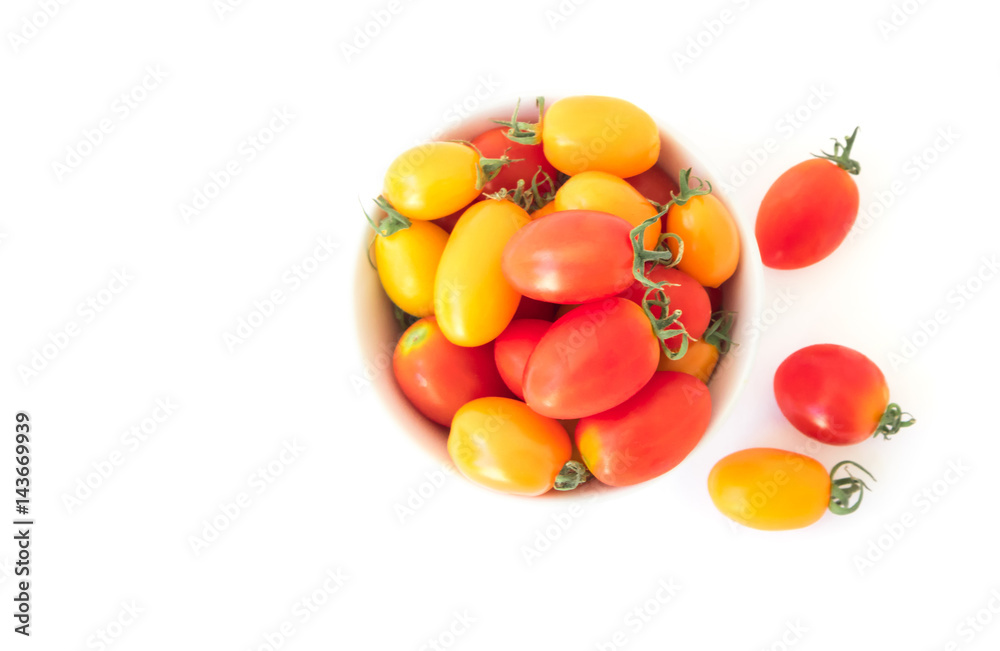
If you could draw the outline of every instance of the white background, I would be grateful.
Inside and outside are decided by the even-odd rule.
[[[13,515],[13,414],[28,410],[34,423],[33,637],[16,636],[6,614],[1,648],[99,648],[98,629],[117,634],[114,649],[257,649],[285,623],[295,630],[282,649],[420,649],[429,642],[458,649],[610,648],[647,649],[947,649],[996,649],[1000,642],[998,542],[995,348],[998,282],[974,280],[1000,248],[995,197],[998,139],[996,2],[897,2],[899,28],[887,33],[893,1],[793,2],[512,2],[403,1],[381,32],[348,57],[343,48],[388,2],[247,1],[221,16],[211,0],[163,3],[104,0],[66,3],[24,44],[11,41],[41,8],[33,0],[8,0],[0,16],[0,279],[2,340],[0,514]],[[582,93],[627,97],[688,140],[725,180],[771,137],[778,146],[729,196],[742,218],[752,220],[764,190],[779,173],[861,124],[856,150],[865,225],[836,254],[807,271],[766,273],[765,305],[788,310],[759,314],[761,342],[751,382],[729,420],[669,476],[617,499],[527,500],[490,494],[458,478],[447,478],[415,512],[401,519],[399,507],[442,469],[383,410],[378,391],[387,374],[357,393],[350,382],[369,363],[357,354],[352,280],[364,224],[357,200],[377,194],[384,168],[396,154],[456,118],[454,105],[474,101],[476,89],[493,101]],[[732,525],[712,508],[704,482],[712,463],[731,451],[760,444],[807,451],[828,465],[848,457],[870,468],[879,479],[860,512],[797,532],[759,533]],[[849,449],[811,445],[780,416],[769,387],[778,362],[802,345],[828,341],[856,347],[883,367],[895,398],[921,421],[891,442],[870,441]],[[185,222],[179,208],[232,159],[242,170],[202,213]],[[287,299],[233,352],[222,338],[277,287]],[[198,555],[189,541],[242,492],[251,500],[231,525]],[[0,547],[0,612],[12,613],[14,548],[9,520]],[[240,143],[266,126],[276,108],[295,117],[252,162]],[[18,370],[72,322],[79,333],[27,382]],[[52,170],[104,118],[114,127],[68,175]],[[294,440],[303,449],[260,494],[250,476]],[[293,291],[282,274],[309,263],[320,237],[341,246]],[[167,75],[126,117],[115,99],[142,82],[148,65]],[[146,441],[122,436],[154,413],[157,398],[178,406]],[[86,307],[124,266],[133,280],[88,322]],[[120,465],[80,504],[65,501],[116,451]],[[327,602],[303,623],[301,600],[316,592]],[[346,578],[328,599],[321,587],[329,570]],[[118,627],[123,601],[143,611]],[[680,587],[668,602],[662,581]],[[927,327],[937,310],[948,322]]]

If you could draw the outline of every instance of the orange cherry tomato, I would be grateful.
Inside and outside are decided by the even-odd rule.
[[[605,172],[593,171],[586,171],[572,177],[557,191],[554,201],[556,211],[577,210],[586,210],[610,213],[626,220],[634,227],[655,216],[658,212],[643,195],[621,178]],[[650,251],[656,247],[661,230],[661,225],[658,220],[644,230],[644,247]]]
[[[677,267],[706,287],[717,287],[731,277],[738,265],[740,253],[740,238],[736,224],[728,210],[713,194],[692,196],[682,205],[671,205],[666,216],[666,232],[678,235],[684,243],[683,253]],[[678,246],[676,240],[669,238],[668,245],[670,251],[677,256]]]

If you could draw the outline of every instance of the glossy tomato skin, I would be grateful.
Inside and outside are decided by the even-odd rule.
[[[675,268],[668,268],[658,265],[650,270],[651,265],[647,265],[647,279],[657,283],[663,282],[670,283],[662,289],[669,299],[669,313],[680,309],[682,313],[679,321],[685,328],[692,339],[699,339],[708,327],[711,317],[711,305],[709,297],[704,288],[689,275]],[[619,295],[641,306],[646,288],[636,280],[631,287]],[[677,350],[680,344],[680,337],[673,337],[666,341],[671,350]],[[661,318],[662,310],[659,306],[651,306],[651,311],[656,318]],[[649,298],[655,298],[652,293]]]
[[[652,118],[644,111],[631,103],[617,98],[597,96],[576,96],[561,99],[552,104],[545,113],[542,129],[542,140],[545,156],[557,169],[571,176],[588,170],[603,171],[622,178],[638,175],[653,166],[659,157],[660,147],[659,130]]]
[[[550,489],[563,466],[571,457],[571,445],[569,436],[558,421],[541,416],[529,409],[523,402],[504,398],[483,398],[466,403],[454,417],[447,443],[449,453],[459,471],[468,479],[491,490],[514,495],[529,496],[541,495]]]
[[[526,188],[531,188],[533,179],[540,166],[554,183],[558,173],[554,166],[545,159],[542,144],[533,145],[513,142],[504,135],[508,127],[497,127],[481,134],[471,141],[484,158],[499,159],[506,153],[507,157],[513,161],[501,169],[495,178],[484,185],[482,193],[493,194],[503,189],[514,190],[517,186],[519,180],[524,180]],[[539,179],[539,189],[543,192],[552,192],[555,188],[540,175]]]
[[[393,369],[398,384],[406,397],[428,419],[445,426],[449,426],[456,411],[464,404],[474,399],[489,396],[511,397],[496,367],[492,343],[478,347],[461,347],[447,341],[433,317],[418,320],[406,330],[396,346],[393,357]]]
[[[702,382],[707,384],[720,358],[719,350],[714,345],[700,339],[689,342],[688,350],[684,356],[674,361],[661,352],[660,358],[657,369],[659,371],[674,371],[688,374],[697,378]]]
[[[735,222],[728,210],[713,194],[694,196],[682,205],[671,205],[666,216],[665,231],[680,236],[685,247],[677,268],[687,273],[705,287],[717,287],[734,274],[739,261],[740,249],[739,233]],[[671,238],[667,244],[671,252],[676,255],[678,250],[677,242]]]
[[[814,439],[832,445],[848,445],[857,443],[873,436],[889,403],[889,390],[884,376],[878,366],[864,355],[850,348],[833,344],[819,344],[804,348],[790,355],[777,369],[774,379],[774,391],[780,410],[796,429]]]
[[[657,164],[641,174],[624,179],[645,197],[662,205],[666,205],[672,198],[672,194],[678,194],[679,188],[676,177],[669,175]]]
[[[543,415],[559,419],[574,419],[604,411],[620,404],[638,392],[649,380],[655,371],[659,356],[659,346],[648,319],[639,307],[627,300],[616,297],[581,305],[556,321],[540,340],[528,361],[523,380],[525,400],[532,409]]]
[[[555,197],[555,211],[582,210],[605,212],[626,220],[633,228],[656,215],[657,211],[642,194],[622,179],[606,172],[594,171],[586,171],[569,178],[558,191]],[[648,250],[653,250],[658,244],[661,226],[658,220],[644,230],[644,247]]]
[[[449,341],[461,346],[481,346],[495,339],[507,326],[515,314],[521,297],[504,276],[501,265],[504,248],[513,235],[530,220],[526,212],[511,201],[487,199],[472,205],[458,221],[444,249],[435,279],[435,314],[442,330]]]
[[[692,375],[673,372],[657,372],[639,392],[621,404],[604,412],[580,419],[576,427],[575,440],[587,467],[601,483],[617,486],[638,484],[664,474],[679,464],[695,447],[704,435],[711,419],[711,399],[707,386]]]
[[[413,221],[409,227],[387,236],[377,235],[374,245],[376,268],[382,285],[390,299],[406,313],[419,317],[433,315],[434,278],[449,234],[431,222]]]
[[[503,253],[502,265],[503,273],[513,288],[522,294],[541,301],[562,304],[580,303],[613,296],[629,285],[632,279],[633,253],[629,238],[630,224],[623,219],[603,212],[574,210],[554,213],[533,221],[511,237]]]
[[[452,142],[431,142],[419,145],[403,153],[391,163],[385,175],[382,195],[398,212],[411,219],[430,220],[445,217],[474,201],[481,192],[476,186],[478,175],[479,155],[470,147],[464,144]]]
[[[522,383],[524,372],[528,359],[542,337],[553,324],[548,321],[533,319],[515,319],[510,324],[497,338],[494,343],[494,354],[497,367],[503,380],[507,386],[518,398],[523,399],[523,390]]]
[[[760,530],[786,530],[806,527],[819,520],[828,508],[831,494],[831,479],[825,468],[813,458],[799,454],[771,448],[752,448],[733,453],[719,461],[710,472],[708,486],[711,499],[720,512],[738,523]]]
[[[814,264],[830,255],[846,238],[857,217],[859,205],[859,191],[850,173],[831,162],[817,158],[803,162],[791,168],[779,177],[765,195],[758,212],[755,231],[763,262],[766,266],[777,269],[798,269]]]

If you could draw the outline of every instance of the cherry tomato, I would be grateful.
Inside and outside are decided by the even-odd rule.
[[[657,210],[635,189],[619,177],[604,172],[586,171],[572,177],[557,191],[554,201],[556,211],[581,210],[605,212],[626,220],[633,228],[657,214]],[[658,244],[661,226],[658,220],[644,230],[644,247],[650,251]]]
[[[603,212],[583,211],[563,211],[553,213],[544,218],[533,221],[511,237],[503,254],[502,266],[504,274],[512,286],[523,295],[542,301],[563,304],[579,303],[613,296],[632,283],[633,251],[629,237],[630,225],[623,219]]]
[[[429,222],[414,221],[410,225],[387,236],[377,235],[374,243],[375,261],[380,280],[390,300],[405,312],[418,317],[433,315],[434,281],[438,265],[449,236],[444,230]]]
[[[555,320],[559,306],[555,304],[536,300],[526,296],[522,296],[516,312],[513,319],[539,319],[551,322]]]
[[[524,372],[528,359],[543,335],[551,326],[552,322],[535,319],[515,319],[510,324],[497,338],[494,345],[494,354],[497,367],[503,380],[507,386],[518,398],[523,399],[523,392],[522,383]]]
[[[541,416],[530,409],[522,402],[511,399],[493,397],[474,400],[460,408],[453,419],[447,445],[449,453],[459,471],[467,478],[480,485],[493,490],[514,495],[533,496],[543,494],[553,487],[555,479],[571,456],[571,443],[568,434],[558,421]]]
[[[752,448],[733,453],[720,460],[711,470],[708,480],[708,488],[713,503],[724,515],[745,526],[763,530],[785,530],[806,527],[820,519],[830,504],[832,483],[826,469],[815,459],[800,454],[772,448]]]
[[[420,412],[433,421],[446,426],[450,424],[455,413],[462,405],[474,399],[489,396],[511,396],[498,371],[494,359],[493,343],[477,347],[462,347],[451,343],[444,337],[434,317],[419,319],[405,331],[396,346],[393,357],[393,368],[396,379],[405,396]]]
[[[545,181],[543,176],[539,174],[538,185],[540,191],[553,193],[558,172],[554,166],[545,159],[541,143],[533,145],[510,141],[505,135],[507,127],[497,127],[481,134],[471,141],[483,156],[492,159],[498,159],[505,155],[513,161],[502,168],[493,180],[487,182],[483,187],[482,193],[492,194],[504,189],[515,190],[519,180],[524,180],[526,188],[530,188],[534,177],[539,168],[548,175],[551,182]]]
[[[576,96],[561,99],[552,104],[544,114],[541,137],[545,156],[557,169],[571,176],[589,170],[607,172],[621,178],[636,176],[656,164],[660,150],[660,136],[658,127],[647,113],[633,104],[617,98],[596,96]]]
[[[849,157],[857,129],[844,147],[838,142],[836,146],[836,157],[816,158],[795,165],[778,178],[765,195],[758,212],[755,231],[763,262],[766,266],[777,269],[797,269],[811,265],[829,256],[845,239],[857,217],[859,205],[859,191],[851,174],[857,174],[861,167]]]
[[[711,319],[711,304],[707,293],[703,287],[689,275],[675,268],[668,268],[657,265],[650,270],[648,263],[646,277],[653,282],[665,282],[670,284],[662,288],[669,301],[668,309],[670,313],[680,309],[682,314],[678,321],[683,324],[691,339],[698,339],[705,331]],[[646,288],[636,280],[631,287],[620,294],[622,298],[628,299],[641,307]],[[675,336],[665,341],[671,350],[676,351],[681,344],[681,336]],[[653,304],[650,308],[655,318],[660,318],[663,310]],[[654,292],[649,298],[657,297]]]
[[[501,258],[508,240],[523,226],[531,221],[524,210],[510,201],[486,199],[471,206],[458,221],[443,252],[435,281],[435,313],[442,330],[449,341],[462,346],[479,346],[491,341],[504,330],[517,310],[520,294],[508,283],[501,269]]]
[[[430,142],[415,147],[403,153],[391,163],[385,176],[382,195],[397,212],[410,219],[427,220],[445,217],[469,204],[479,196],[481,189],[480,181],[485,180],[480,155],[468,145],[454,142]]]
[[[551,418],[573,419],[601,412],[620,404],[638,392],[649,380],[655,371],[659,353],[659,344],[642,309],[629,301],[615,297],[598,302],[583,304],[556,321],[540,340],[528,361],[523,380],[524,399],[532,409]]]
[[[736,223],[725,206],[712,194],[692,196],[682,205],[671,205],[666,216],[666,232],[678,235],[683,242],[684,247],[682,256],[677,268],[693,277],[699,283],[707,287],[718,287],[735,272],[740,256],[740,239]],[[668,239],[668,247],[675,256],[679,247],[674,239]]]
[[[661,352],[657,371],[672,371],[679,372],[694,376],[704,383],[708,382],[719,360],[720,352],[716,346],[703,340],[699,339],[690,341],[687,351],[684,356],[674,361]]]
[[[691,375],[673,372],[657,372],[639,392],[621,404],[601,413],[581,418],[576,428],[575,440],[587,467],[600,482],[615,486],[634,485],[661,475],[678,465],[696,446],[706,431],[711,419],[711,399],[707,385]]]
[[[889,391],[884,375],[873,361],[855,350],[835,344],[817,344],[797,351],[784,360],[775,373],[774,390],[780,410],[796,429],[814,439],[831,445],[848,445],[857,443],[878,434],[889,436],[914,422],[895,405],[889,403]]]
[[[624,179],[646,198],[665,206],[672,199],[672,194],[677,193],[679,189],[676,178],[669,175],[657,164],[639,175]]]
[[[540,208],[537,209],[530,213],[531,218],[534,220],[543,217],[552,213],[556,211],[555,204],[555,200],[550,201]]]

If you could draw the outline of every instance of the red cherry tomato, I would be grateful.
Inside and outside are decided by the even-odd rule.
[[[445,338],[434,317],[427,317],[417,321],[404,332],[395,349],[393,357],[393,369],[400,388],[412,404],[424,415],[435,422],[448,427],[458,409],[467,402],[482,397],[511,397],[496,367],[492,342],[478,347],[464,347],[453,344]]]
[[[658,203],[664,205],[671,200],[671,193],[679,193],[679,188],[676,178],[669,175],[657,164],[638,175],[624,179],[645,197]]]
[[[581,303],[614,296],[632,283],[633,251],[629,235],[632,226],[624,219],[602,212],[578,210],[556,212],[529,223],[512,236],[503,253],[502,270],[509,283],[521,294],[538,300],[561,304]]]
[[[533,145],[517,143],[510,140],[503,134],[509,129],[506,127],[497,127],[481,134],[472,140],[472,144],[478,149],[485,158],[500,158],[505,153],[513,162],[503,167],[494,179],[485,184],[483,190],[484,194],[491,194],[505,188],[512,190],[516,188],[519,180],[525,180],[525,188],[530,188],[534,177],[540,166],[554,184],[558,173],[555,167],[545,159],[542,144]],[[544,176],[539,175],[539,190],[545,193],[554,193],[555,189],[551,183],[544,181]]]
[[[557,311],[560,307],[555,304],[536,300],[526,296],[522,296],[516,312],[513,319],[539,319],[551,322],[555,320]]]
[[[625,402],[604,412],[579,419],[574,435],[585,464],[599,481],[614,486],[624,486],[640,483],[661,475],[675,467],[695,448],[707,429],[711,418],[711,399],[707,386],[694,376],[677,372],[656,372],[646,386]]]
[[[534,319],[520,319],[512,321],[508,327],[496,339],[494,345],[494,354],[497,367],[503,380],[507,386],[518,398],[523,399],[522,379],[528,359],[544,334],[553,325],[549,321]]]
[[[692,339],[700,338],[710,323],[711,315],[711,302],[706,290],[689,275],[675,268],[668,268],[658,265],[651,271],[647,271],[647,278],[654,282],[666,282],[671,284],[662,288],[669,300],[669,311],[681,310],[682,315],[678,320],[685,328]],[[619,295],[635,303],[641,307],[646,288],[636,280],[631,287]],[[665,341],[670,349],[676,351],[681,344],[680,337],[676,336]],[[662,311],[659,306],[651,306],[651,311],[656,318],[660,318]],[[656,293],[650,295],[651,300],[656,297]]]
[[[889,390],[884,376],[878,367],[866,356],[850,348],[833,344],[820,344],[804,348],[792,354],[778,367],[774,379],[774,391],[780,410],[796,429],[814,439],[831,445],[847,445],[857,443],[879,433],[890,435],[914,422],[894,404],[889,405]]]
[[[818,158],[799,163],[780,176],[768,190],[759,208],[755,230],[763,264],[776,269],[797,269],[811,265],[829,256],[845,239],[857,217],[859,205],[859,191],[851,175],[857,174],[860,168],[849,156],[857,130],[847,140],[847,147],[836,144],[837,161]]]
[[[640,307],[624,299],[614,297],[606,300],[581,305],[556,321],[542,337],[528,361],[523,380],[525,402],[535,411],[550,418],[573,419],[601,412],[622,403],[641,389],[655,372],[659,357],[659,345],[649,321]]]

